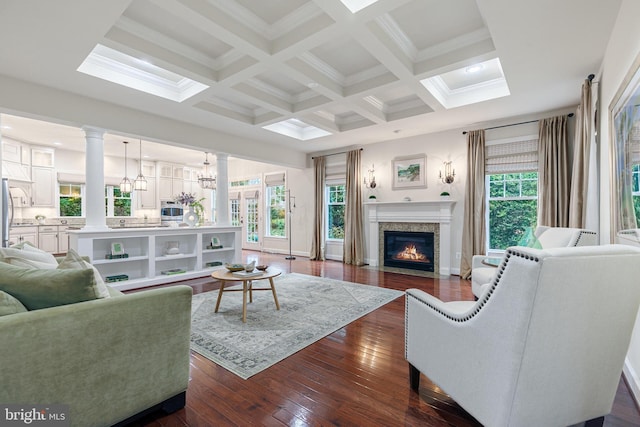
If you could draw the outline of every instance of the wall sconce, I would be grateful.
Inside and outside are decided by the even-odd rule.
[[[368,169],[368,176],[364,176],[364,184],[366,188],[374,189],[377,186],[374,173],[375,171],[373,163],[371,169]]]
[[[443,162],[444,166],[444,174],[442,170],[439,173],[439,178],[443,183],[447,184],[451,184],[454,182],[455,174],[455,169],[452,168],[452,163],[453,162],[449,161],[447,162]]]

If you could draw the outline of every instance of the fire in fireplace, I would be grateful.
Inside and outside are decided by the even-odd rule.
[[[390,267],[403,268],[425,271],[434,271],[434,233],[428,232],[384,231],[384,255],[383,260],[384,266]]]

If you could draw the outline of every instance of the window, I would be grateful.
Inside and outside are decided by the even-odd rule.
[[[285,237],[285,227],[286,211],[285,204],[286,200],[285,193],[285,189],[284,185],[278,185],[274,186],[267,186],[266,189],[267,208],[269,211],[269,215],[267,219],[266,230],[266,236],[275,237]]]
[[[83,190],[82,185],[76,184],[61,184],[59,186],[59,210],[60,208],[59,216],[64,217],[83,216],[82,205],[82,199]]]
[[[327,214],[327,230],[326,235],[328,239],[332,239],[343,240],[344,238],[345,191],[345,184],[340,184],[338,185],[330,185],[326,186]]]
[[[488,228],[489,250],[503,250],[510,246],[518,245],[527,235],[527,229],[534,230],[537,222],[537,196],[538,172],[524,172],[520,173],[499,174],[487,175],[488,207],[489,224]]]
[[[112,217],[128,217],[132,215],[131,206],[131,193],[125,193],[120,191],[119,187],[113,186],[105,186],[105,205],[106,215]]]
[[[231,199],[231,204],[230,208],[231,212],[231,225],[234,226],[240,226],[240,199],[238,198],[236,199]]]

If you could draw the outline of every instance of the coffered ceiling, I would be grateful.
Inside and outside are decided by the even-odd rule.
[[[572,106],[578,103],[581,83],[587,75],[598,70],[620,2],[592,0],[380,0],[354,13],[339,0],[68,0],[46,1],[3,0],[0,4],[0,85],[37,85],[117,108],[93,117],[90,112],[74,119],[72,105],[67,112],[20,102],[18,94],[0,99],[0,112],[31,115],[79,127],[88,123],[106,128],[110,134],[124,134],[244,157],[260,148],[269,153],[312,153],[485,123]],[[162,139],[153,132],[154,121],[165,119],[180,125],[183,135],[193,128],[209,137]],[[150,114],[154,120],[125,120],[138,112]],[[25,140],[34,140],[27,129],[14,129]]]

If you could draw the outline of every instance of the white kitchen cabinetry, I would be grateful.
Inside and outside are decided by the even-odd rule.
[[[38,148],[31,148],[31,166],[36,166],[54,168],[54,154],[55,150],[51,148],[44,148],[46,147]]]
[[[158,208],[157,198],[156,173],[156,167],[154,163],[150,162],[146,162],[142,161],[142,171],[147,181],[147,191],[137,191],[138,205],[139,209],[154,209]]]
[[[162,163],[158,163],[159,173],[158,183],[159,187],[159,200],[175,200],[176,196],[185,190],[184,179],[184,175],[185,167],[181,165],[174,165]]]
[[[68,235],[67,230],[70,226],[62,225],[42,225],[38,227],[38,247],[43,250],[51,253],[58,254],[66,253],[68,250]]]
[[[10,245],[28,242],[35,246],[38,246],[38,229],[37,225],[32,227],[13,227],[10,229],[9,240]]]
[[[55,172],[53,168],[48,167],[32,166],[31,170],[33,183],[32,186],[32,207],[55,207]]]
[[[58,253],[58,227],[54,225],[49,226],[38,226],[38,247],[43,250],[50,253]]]
[[[116,289],[127,290],[210,275],[213,270],[223,268],[225,263],[241,262],[241,227],[210,227],[178,228],[162,227],[160,228],[116,229],[101,231],[69,230],[70,246],[81,255],[88,256],[105,280],[108,276],[124,275],[129,276],[127,280],[109,283]],[[113,243],[120,243],[128,258],[107,259]],[[214,236],[222,247],[214,249],[209,247]],[[169,247],[174,247],[178,250],[167,253]]]

